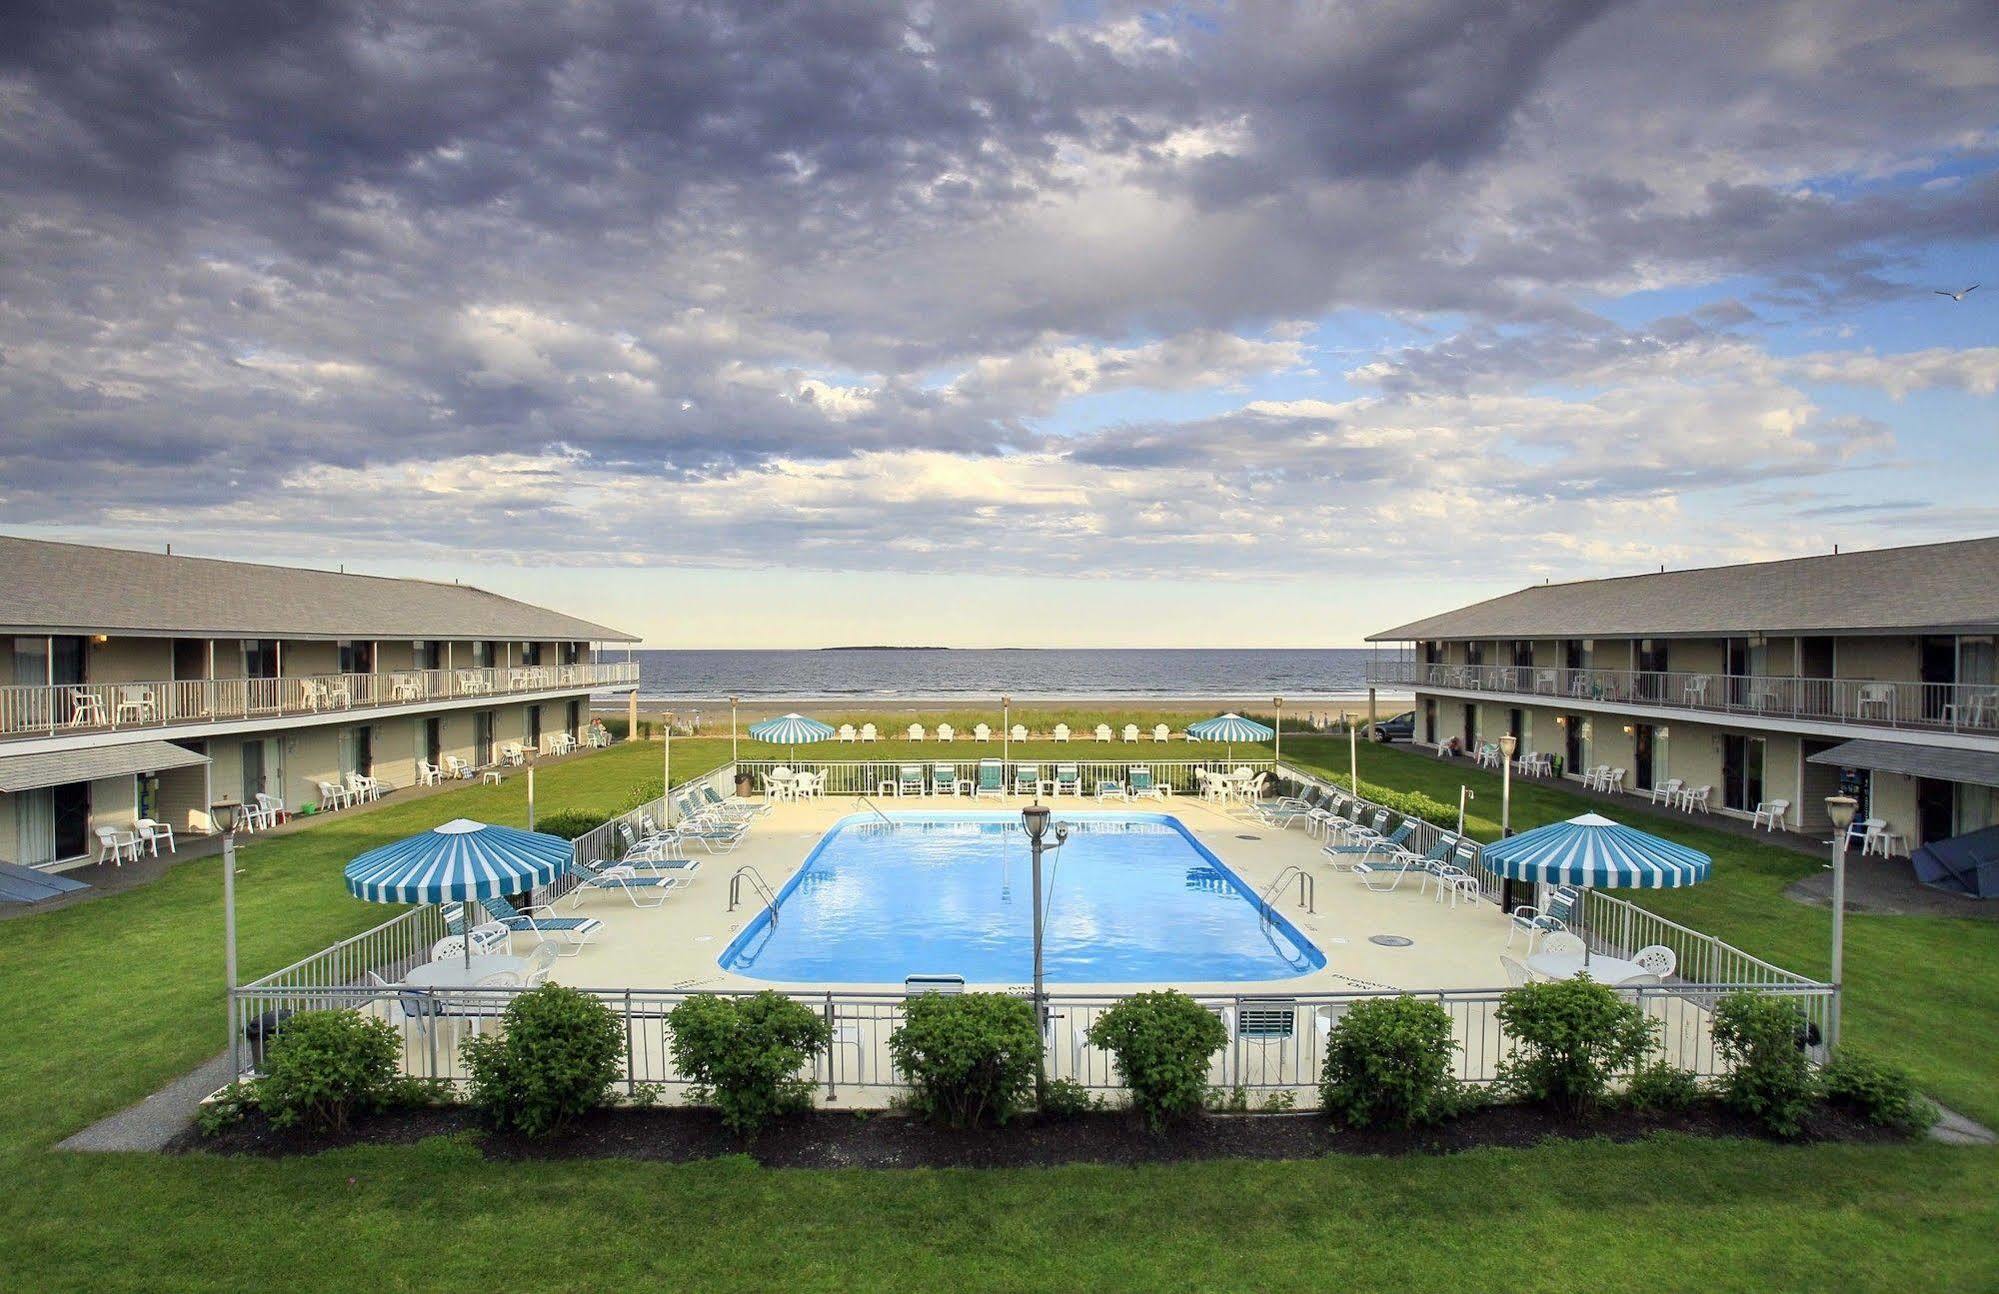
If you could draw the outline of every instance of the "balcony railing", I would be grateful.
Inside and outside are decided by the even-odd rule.
[[[369,708],[411,706],[472,697],[501,697],[559,689],[633,684],[639,679],[636,661],[585,664],[483,668],[425,669],[283,677],[0,686],[0,738],[153,728],[330,713]]]
[[[1603,702],[1714,713],[1935,732],[1999,735],[1999,684],[1958,684],[1631,670],[1437,664],[1400,660],[1370,663],[1368,682],[1516,695],[1551,702]]]

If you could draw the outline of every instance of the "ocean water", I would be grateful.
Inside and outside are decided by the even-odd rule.
[[[640,695],[643,700],[721,699],[731,695],[752,698],[950,699],[1012,695],[1023,698],[1077,697],[1298,698],[1348,696],[1364,693],[1368,649],[1133,649],[1099,650],[1065,649],[934,650],[868,648],[860,649],[769,651],[650,650],[634,653],[641,666]]]

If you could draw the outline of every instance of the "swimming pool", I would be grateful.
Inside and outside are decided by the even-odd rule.
[[[898,983],[911,974],[956,974],[973,983],[1026,984],[1032,975],[1031,859],[1018,812],[956,813],[854,814],[835,824],[780,893],[778,921],[763,912],[735,938],[719,959],[723,970],[774,982]],[[1071,827],[1068,843],[1044,856],[1045,974],[1049,982],[1096,983],[1269,980],[1302,975],[1325,965],[1324,954],[1278,913],[1265,914],[1254,892],[1172,816],[1164,813],[1068,812],[1057,818]]]

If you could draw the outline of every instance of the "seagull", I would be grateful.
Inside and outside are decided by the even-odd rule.
[[[1979,284],[1974,284],[1958,292],[1943,290],[1933,290],[1935,294],[1948,296],[1954,301],[1962,301],[1964,297],[1975,291]]]

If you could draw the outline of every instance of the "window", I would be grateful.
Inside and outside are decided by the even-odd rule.
[[[241,644],[243,663],[243,676],[247,678],[278,678],[279,659],[277,639],[244,639]]]
[[[414,669],[435,670],[443,667],[443,646],[439,641],[417,640],[412,643],[412,661]]]
[[[1956,787],[1956,834],[1964,834],[1999,824],[1999,788],[1960,783]]]
[[[525,667],[534,667],[542,664],[543,644],[539,642],[524,642],[521,646],[520,664]]]
[[[351,773],[367,776],[372,775],[372,728],[364,725],[342,729],[340,735],[340,766],[343,774]]]
[[[575,665],[581,663],[584,648],[584,644],[577,642],[566,642],[561,645],[561,658],[560,663],[564,665]]]
[[[374,672],[374,645],[372,641],[358,640],[339,640],[338,645],[338,672],[346,674],[365,674]]]

